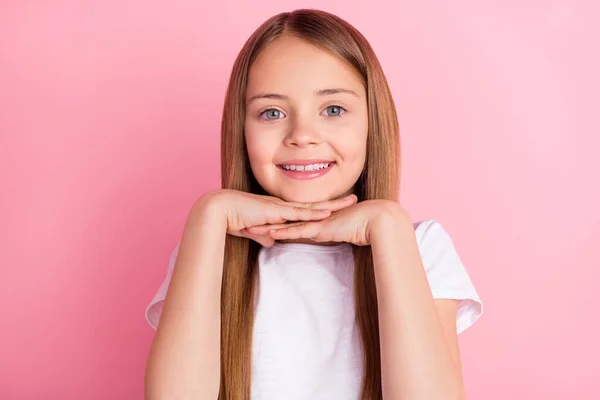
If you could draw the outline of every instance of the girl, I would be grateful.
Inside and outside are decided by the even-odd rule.
[[[166,279],[145,312],[148,321],[157,331],[146,366],[146,399],[366,399],[460,399],[464,398],[457,334],[468,328],[482,313],[482,304],[444,228],[433,220],[413,224],[398,202],[399,170],[399,131],[395,108],[384,74],[368,42],[356,29],[335,15],[313,10],[300,10],[271,17],[248,39],[235,62],[225,101],[222,123],[222,189],[203,194],[190,210],[180,243],[172,255]]]

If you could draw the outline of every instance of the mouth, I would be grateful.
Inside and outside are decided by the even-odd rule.
[[[298,179],[302,180],[319,178],[327,173],[336,165],[336,161],[322,160],[293,160],[282,164],[278,164],[277,167],[287,176],[294,179]]]

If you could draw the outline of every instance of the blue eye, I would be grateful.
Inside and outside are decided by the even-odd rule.
[[[327,107],[324,111],[328,117],[338,117],[345,113],[346,111],[343,107],[335,105],[334,105]]]
[[[269,120],[274,120],[282,118],[285,116],[280,110],[274,109],[270,109],[263,111],[260,115],[261,118]]]

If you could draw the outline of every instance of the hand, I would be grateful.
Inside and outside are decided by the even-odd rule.
[[[341,199],[312,203],[287,202],[275,197],[258,195],[246,192],[225,189],[211,192],[207,201],[217,212],[222,212],[226,219],[227,227],[227,233],[236,236],[250,238],[265,247],[271,247],[276,240],[267,233],[259,233],[249,232],[249,228],[257,226],[281,225],[286,222],[311,221],[318,221],[328,217],[334,212],[350,206],[356,202],[356,196],[349,196]]]
[[[374,228],[384,226],[379,222],[394,223],[408,216],[399,204],[388,200],[367,200],[347,207],[333,213],[330,217],[317,221],[301,222],[289,224],[281,224],[256,226],[246,229],[249,233],[257,235],[268,235],[275,240],[304,239],[309,239],[315,242],[347,242],[359,246],[371,245],[371,233]]]

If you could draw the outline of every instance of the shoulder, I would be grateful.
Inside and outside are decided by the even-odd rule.
[[[413,222],[413,226],[415,230],[416,237],[421,239],[425,236],[434,236],[442,234],[448,235],[441,223],[436,220],[432,219],[427,219]]]
[[[415,233],[428,281],[434,298],[439,299],[450,299],[457,300],[457,333],[462,332],[470,326],[483,314],[483,304],[465,267],[450,235],[441,223],[435,220],[414,221]]]
[[[416,239],[425,269],[429,273],[433,276],[444,274],[447,279],[448,275],[464,275],[464,267],[460,258],[453,239],[450,234],[440,222],[432,219],[413,222]]]
[[[421,251],[430,251],[442,247],[454,246],[453,240],[449,233],[439,221],[432,219],[429,219],[413,222],[413,225],[417,242]]]

